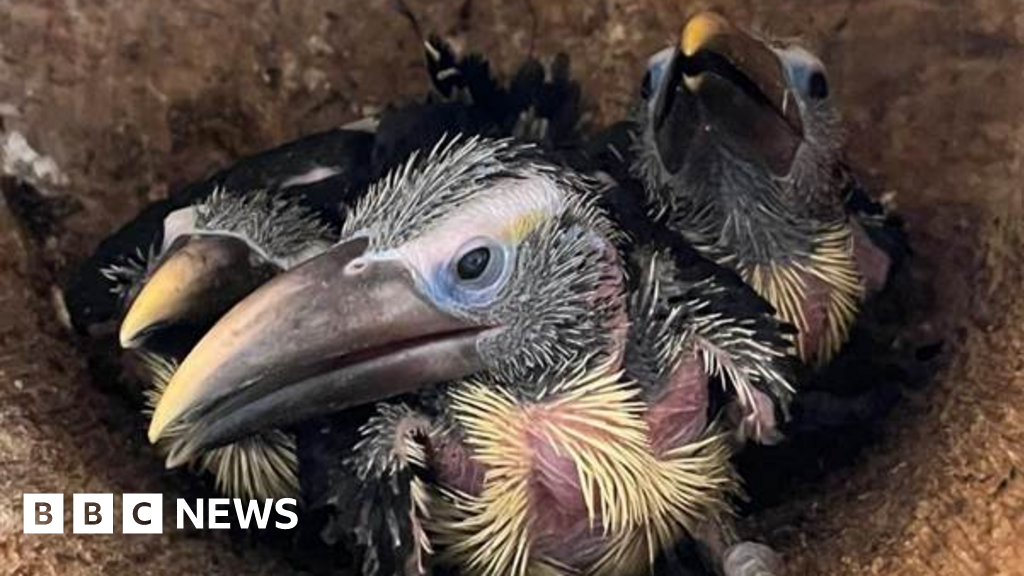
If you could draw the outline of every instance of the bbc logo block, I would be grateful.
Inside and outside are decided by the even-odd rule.
[[[177,530],[185,529],[186,517],[196,529],[227,529],[233,525],[228,519],[234,511],[238,526],[244,529],[266,529],[272,525],[275,529],[292,530],[298,525],[297,500],[293,498],[250,500],[220,498],[196,499],[194,504],[179,497],[174,505]],[[71,508],[72,534],[114,534],[116,508],[113,494],[72,494]],[[121,533],[126,534],[161,534],[163,530],[163,495],[156,493],[126,493],[121,496]],[[28,534],[64,534],[64,494],[27,493],[23,495],[23,533]]]
[[[64,530],[63,524],[64,520],[63,511],[64,495],[51,493],[25,493],[23,497],[23,533],[28,534],[63,534]]]
[[[122,533],[127,534],[161,534],[163,527],[163,499],[161,494],[135,494],[127,493],[122,495]]]
[[[78,534],[112,534],[114,523],[113,519],[114,513],[113,494],[81,494],[75,493],[73,497],[72,519],[73,533]]]

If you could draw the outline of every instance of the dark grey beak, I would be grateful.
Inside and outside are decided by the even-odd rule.
[[[271,280],[229,311],[198,343],[172,378],[154,413],[149,432],[150,441],[157,442],[169,427],[184,424],[185,433],[169,455],[168,466],[182,464],[201,451],[230,442],[264,429],[287,425],[316,416],[410,392],[432,384],[472,374],[484,368],[476,348],[479,335],[487,330],[436,308],[417,288],[413,275],[402,261],[365,255],[367,240],[358,238],[343,243]]]

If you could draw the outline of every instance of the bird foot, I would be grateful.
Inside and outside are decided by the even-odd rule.
[[[769,547],[763,544],[747,541],[733,545],[728,548],[723,556],[722,573],[726,576],[780,576],[782,572],[782,561],[780,556]]]

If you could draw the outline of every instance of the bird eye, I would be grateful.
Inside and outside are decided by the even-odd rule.
[[[819,100],[827,98],[829,94],[829,86],[824,74],[820,71],[815,71],[809,76],[807,89],[809,96],[814,99]]]
[[[453,260],[450,269],[454,287],[466,299],[474,301],[487,298],[507,279],[510,259],[506,247],[493,239],[480,237],[472,239],[462,246]]]
[[[465,281],[475,280],[483,275],[491,258],[490,250],[486,245],[473,249],[465,254],[459,259],[456,267],[459,278]]]
[[[804,99],[819,101],[824,100],[829,97],[830,89],[825,67],[819,58],[802,47],[796,46],[790,46],[777,51],[786,72],[789,85]]]

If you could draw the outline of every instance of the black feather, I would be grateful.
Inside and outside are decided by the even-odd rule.
[[[460,57],[447,42],[435,35],[430,37],[426,51],[427,70],[435,90],[444,100],[460,102],[473,107],[486,121],[487,127],[469,133],[496,136],[523,135],[522,123],[527,120],[546,122],[546,129],[540,137],[525,130],[525,136],[552,150],[578,145],[581,116],[581,88],[572,77],[570,59],[566,54],[558,54],[548,69],[536,58],[528,58],[519,65],[506,85],[493,74],[488,60],[476,52]],[[434,132],[429,140],[435,140],[441,135]]]

